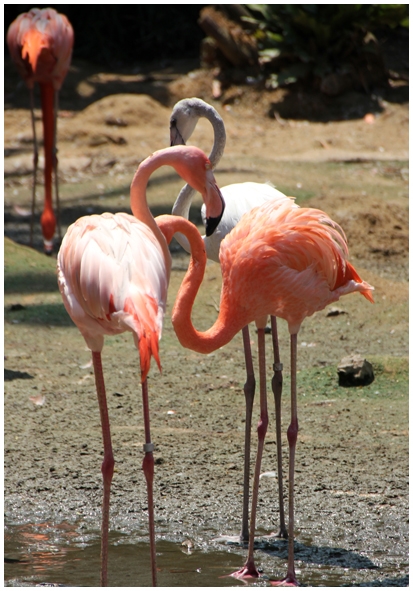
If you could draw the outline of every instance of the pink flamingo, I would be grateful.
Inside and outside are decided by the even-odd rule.
[[[35,128],[33,87],[37,81],[40,85],[44,141],[45,163],[44,173],[45,195],[44,208],[41,218],[41,223],[45,254],[51,254],[53,249],[53,239],[56,227],[56,219],[52,204],[52,172],[54,170],[58,233],[61,239],[59,195],[58,190],[56,136],[57,128],[58,94],[70,66],[74,35],[72,27],[66,16],[58,13],[52,8],[41,9],[33,8],[29,12],[19,15],[8,28],[7,41],[11,57],[24,81],[29,88],[32,126],[34,143],[34,165],[31,212],[30,242],[32,246],[38,160],[38,149]]]
[[[130,193],[133,216],[124,213],[95,215],[83,217],[70,226],[62,242],[57,261],[59,287],[66,310],[79,329],[92,353],[94,372],[102,426],[104,453],[102,468],[104,488],[102,517],[101,564],[101,586],[107,586],[108,531],[110,490],[114,467],[114,460],[111,443],[110,428],[101,358],[104,336],[118,334],[128,331],[132,332],[140,360],[145,436],[143,468],[147,483],[152,576],[153,585],[156,586],[156,562],[153,499],[154,449],[150,434],[147,376],[152,355],[160,368],[159,347],[171,266],[171,259],[167,244],[148,207],[146,199],[146,188],[149,177],[159,166],[172,165],[186,182],[190,182],[202,195],[206,205],[209,232],[213,231],[219,222],[223,209],[223,200],[214,178],[209,160],[200,149],[181,146],[157,151],[141,163],[132,181]],[[170,224],[176,223],[179,219],[170,215]]]
[[[253,554],[257,502],[261,461],[268,420],[266,392],[265,345],[264,329],[269,314],[287,320],[291,342],[291,423],[287,432],[290,452],[289,469],[289,520],[287,577],[282,581],[272,581],[273,585],[298,585],[294,567],[294,469],[295,451],[298,429],[296,379],[297,335],[304,319],[348,293],[359,292],[371,302],[373,287],[361,279],[348,260],[347,242],[342,229],[321,210],[306,208],[294,208],[292,200],[279,205],[269,202],[248,212],[220,244],[220,261],[223,279],[219,315],[213,326],[205,332],[198,332],[191,323],[191,310],[204,273],[206,256],[197,232],[187,230],[186,235],[191,245],[191,253],[197,264],[192,263],[180,288],[172,313],[172,322],[179,340],[184,347],[207,354],[227,344],[235,334],[250,322],[255,321],[258,328],[259,368],[260,378],[260,419],[258,425],[258,445],[253,486],[248,553],[244,567],[232,575],[238,578],[258,577]],[[170,235],[159,219],[160,227],[170,242]]]

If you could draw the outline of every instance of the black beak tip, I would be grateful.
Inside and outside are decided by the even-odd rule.
[[[220,222],[222,217],[222,213],[217,217],[211,217],[207,218],[206,223],[206,236],[208,237],[212,235],[216,229]]]

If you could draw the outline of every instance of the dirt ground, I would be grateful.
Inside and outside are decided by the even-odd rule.
[[[231,88],[219,102],[211,98],[212,76],[185,63],[170,67],[125,74],[103,72],[89,64],[74,63],[62,90],[58,132],[59,162],[63,230],[82,214],[129,210],[129,186],[137,164],[154,150],[168,146],[170,110],[177,99],[196,95],[215,105],[225,121],[228,146],[215,174],[220,186],[245,180],[268,181],[303,205],[322,208],[342,225],[348,237],[351,259],[361,276],[375,287],[373,306],[358,295],[344,297],[335,307],[340,313],[319,312],[305,322],[299,336],[299,432],[296,463],[296,553],[299,582],[307,586],[408,586],[408,103],[405,83],[396,84],[373,99],[357,92],[333,101],[309,94],[255,91],[247,87]],[[8,524],[48,521],[75,523],[77,532],[98,532],[100,521],[102,448],[99,416],[89,352],[64,310],[55,281],[55,261],[42,255],[38,216],[36,222],[35,250],[26,248],[28,240],[32,153],[27,91],[6,60],[5,159],[5,236],[5,296],[5,364],[4,449],[5,519]],[[153,365],[150,376],[152,434],[156,447],[155,492],[157,537],[180,544],[191,539],[195,549],[207,551],[219,543],[212,540],[224,533],[238,534],[241,520],[245,374],[241,336],[207,357],[181,348],[173,332],[169,314],[189,259],[174,243],[172,277],[161,347],[162,375]],[[130,334],[107,339],[103,355],[116,466],[113,484],[111,529],[146,541],[146,490],[141,469],[143,433],[137,358]],[[257,524],[257,563],[271,579],[285,575],[286,543],[265,538],[277,527],[276,456],[273,410],[264,451]],[[220,288],[220,266],[211,261],[192,318],[198,329],[207,329],[216,319]],[[155,173],[148,187],[148,200],[154,215],[169,212],[182,183],[169,167]],[[372,362],[376,381],[363,388],[339,388],[336,367],[342,358],[356,352]],[[287,503],[288,454],[286,432],[289,422],[289,346],[286,325],[280,320],[280,343],[284,368],[283,427],[285,498]],[[213,141],[210,125],[202,119],[190,141],[209,152]],[[201,227],[199,199],[191,209],[191,219]],[[269,406],[272,410],[270,348],[268,351]],[[246,550],[232,545],[228,551],[239,553],[241,567]],[[38,134],[41,138],[40,110],[36,110]],[[256,336],[252,325],[254,355],[256,359]],[[253,425],[259,420],[256,401]],[[256,436],[254,428],[252,448],[255,457]]]

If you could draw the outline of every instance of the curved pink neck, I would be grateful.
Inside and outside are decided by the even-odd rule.
[[[184,234],[190,243],[191,249],[191,259],[189,267],[179,290],[172,312],[172,321],[176,335],[183,346],[200,353],[210,353],[230,342],[237,332],[243,328],[242,319],[238,320],[235,314],[231,314],[229,306],[225,303],[225,298],[221,298],[219,315],[213,326],[205,332],[200,332],[195,329],[191,320],[191,314],[196,295],[202,282],[205,270],[207,258],[203,241],[196,227],[186,219],[179,217],[167,215],[157,217],[156,221],[168,243],[172,240],[173,235],[177,232]]]
[[[149,179],[152,173],[163,165],[169,165],[173,166],[171,159],[167,154],[163,155],[160,150],[156,156],[150,157],[141,163],[136,171],[131,184],[130,193],[130,203],[132,212],[134,216],[149,227],[152,231],[161,245],[164,255],[166,261],[170,260],[170,252],[164,236],[156,223],[147,203],[146,190]]]

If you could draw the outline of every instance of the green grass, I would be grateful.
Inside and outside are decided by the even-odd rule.
[[[7,306],[5,310],[5,321],[17,324],[23,323],[26,324],[38,324],[60,326],[72,326],[74,325],[66,311],[61,300],[60,302],[28,305],[23,304],[24,308],[15,311],[11,309],[11,306]]]
[[[372,364],[375,378],[371,385],[349,388],[339,386],[336,366],[328,366],[321,368],[314,368],[298,371],[298,384],[299,396],[323,399],[346,397],[352,393],[367,398],[393,397],[400,398],[408,395],[409,377],[408,359],[403,357],[377,357],[368,358]],[[286,376],[285,385],[287,392],[289,387],[289,376]]]
[[[18,244],[5,237],[4,242],[4,290],[6,294],[21,293],[19,294],[46,292],[58,292],[56,272],[56,261],[55,259],[39,253],[32,249]]]
[[[23,323],[28,324],[37,324],[67,326],[73,325],[63,305],[57,284],[56,269],[56,260],[27,247],[15,243],[5,237],[4,242],[4,284],[5,302],[4,318],[6,322],[17,324]]]

